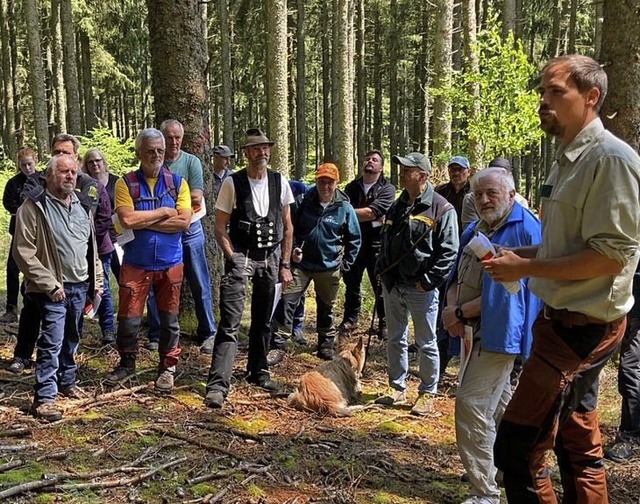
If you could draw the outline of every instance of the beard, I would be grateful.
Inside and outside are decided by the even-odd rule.
[[[544,132],[548,134],[556,137],[561,136],[564,131],[564,127],[561,126],[558,121],[557,116],[549,111],[549,109],[542,109],[542,107],[539,111],[540,127]]]
[[[511,208],[511,202],[508,200],[504,202],[497,203],[494,208],[485,210],[480,210],[479,214],[482,219],[490,225],[492,226],[496,224],[502,220],[509,212]]]

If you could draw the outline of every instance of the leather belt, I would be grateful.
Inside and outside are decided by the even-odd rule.
[[[590,324],[597,325],[606,325],[610,323],[606,321],[592,317],[582,313],[570,311],[566,309],[555,309],[545,304],[543,311],[543,315],[546,319],[560,322],[564,328],[579,327],[583,327]]]

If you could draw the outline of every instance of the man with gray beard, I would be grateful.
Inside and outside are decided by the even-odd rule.
[[[462,504],[500,504],[500,490],[495,480],[496,472],[493,461],[493,447],[498,423],[512,395],[510,374],[517,356],[527,357],[531,348],[532,337],[531,326],[541,308],[541,301],[528,291],[526,279],[520,280],[520,291],[511,295],[504,286],[483,272],[482,265],[467,243],[480,231],[496,246],[526,246],[538,244],[541,239],[541,224],[533,214],[515,201],[515,189],[512,174],[501,168],[488,168],[477,173],[471,181],[471,191],[480,220],[473,222],[463,234],[455,272],[447,289],[447,304],[442,313],[443,324],[452,336],[464,337],[466,325],[473,329],[473,344],[466,370],[457,391],[455,419],[458,450],[471,484],[470,497]]]

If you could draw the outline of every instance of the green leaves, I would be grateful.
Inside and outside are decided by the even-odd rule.
[[[469,143],[476,142],[481,145],[481,165],[498,155],[509,156],[525,154],[542,137],[537,114],[539,98],[536,92],[529,87],[535,73],[535,68],[528,60],[521,43],[514,40],[512,32],[504,42],[500,37],[501,29],[500,24],[494,24],[493,28],[479,33],[474,49],[479,56],[479,70],[475,72],[465,70],[454,74],[451,87],[430,90],[433,97],[448,96],[453,104],[453,121],[457,128],[457,138],[453,147],[453,152],[467,152]],[[477,103],[471,91],[475,85],[479,93]],[[469,113],[475,105],[477,107],[475,115]]]

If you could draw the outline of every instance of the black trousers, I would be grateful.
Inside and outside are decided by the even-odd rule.
[[[375,266],[380,247],[363,245],[354,263],[348,271],[344,272],[343,279],[345,286],[345,296],[343,322],[357,323],[361,309],[362,300],[361,289],[361,283],[366,269],[374,293],[376,289]],[[381,290],[380,290],[376,306],[376,310],[379,322],[383,325],[385,324],[385,313]]]

